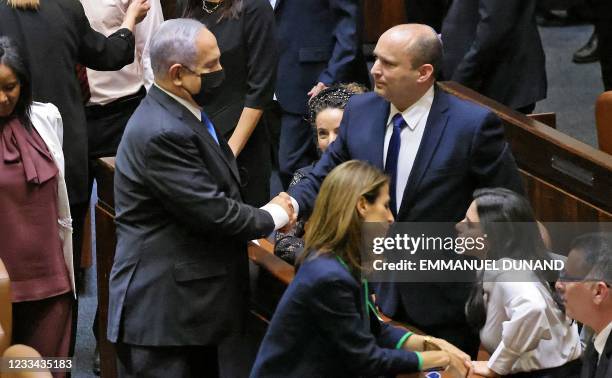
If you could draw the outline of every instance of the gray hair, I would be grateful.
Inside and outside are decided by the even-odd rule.
[[[165,21],[160,26],[151,39],[149,48],[152,69],[156,78],[164,77],[167,73],[169,68],[174,64],[181,64],[191,69],[196,65],[197,56],[196,45],[196,40],[198,33],[206,27],[200,22],[193,19],[180,18]]]
[[[583,271],[587,273],[585,280],[603,281],[612,285],[612,233],[599,232],[583,235],[575,239],[572,243],[571,250],[576,250],[583,253]]]

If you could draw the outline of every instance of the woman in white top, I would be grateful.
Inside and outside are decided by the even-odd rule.
[[[32,102],[31,77],[28,67],[20,56],[17,49],[7,37],[0,37],[0,255],[10,276],[13,307],[12,342],[32,346],[44,357],[68,357],[71,336],[72,314],[75,293],[72,254],[71,220],[64,174],[64,160],[62,152],[62,122],[59,111],[54,105]],[[54,377],[62,377],[64,373],[55,373]]]
[[[473,251],[472,255],[494,261],[499,269],[485,271],[474,287],[465,309],[468,322],[479,331],[482,345],[491,355],[489,361],[474,361],[474,373],[487,377],[505,376],[509,377],[568,378],[579,376],[581,348],[577,327],[565,314],[563,310],[555,300],[556,296],[543,271],[539,270],[510,271],[503,268],[513,262],[528,260],[550,261],[541,238],[539,229],[530,206],[526,199],[506,188],[478,189],[464,219],[457,227],[462,235],[476,235],[485,236],[485,248],[481,251]]]

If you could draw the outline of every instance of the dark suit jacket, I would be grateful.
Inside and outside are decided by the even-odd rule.
[[[297,114],[306,114],[307,104],[307,93],[318,81],[329,85],[335,83],[356,81],[365,84],[369,83],[367,70],[361,48],[361,13],[360,0],[277,0],[275,11],[279,57],[276,87],[276,95],[281,106],[285,111]]]
[[[473,190],[483,187],[505,187],[522,193],[523,189],[516,165],[508,145],[505,141],[500,120],[492,113],[484,108],[436,89],[433,102],[422,139],[403,197],[396,221],[405,222],[457,222],[462,219],[472,200]],[[382,170],[384,139],[390,106],[388,102],[374,93],[352,96],[345,109],[338,138],[328,148],[311,173],[288,192],[298,201],[300,216],[305,216],[310,213],[322,181],[332,169],[343,162],[353,159],[366,161]],[[437,325],[461,324],[464,320],[463,307],[469,290],[440,288],[429,285],[427,289],[401,290],[399,285],[389,285],[384,292],[378,292],[377,301],[386,315],[393,316],[396,312],[401,299],[404,310],[415,324],[428,330]]]
[[[608,378],[612,377],[612,335],[610,335],[607,340],[601,357],[598,362],[598,355],[595,349],[593,342],[589,344],[585,352],[583,360],[583,365],[581,374],[581,378]]]
[[[263,340],[251,374],[251,378],[260,377],[339,377],[374,376],[404,372],[416,372],[418,367],[417,354],[400,349],[396,351],[396,345],[407,331],[380,322],[371,311],[366,311],[364,288],[333,255],[327,255],[311,259],[302,265],[281,299]]]
[[[453,80],[469,87],[486,96],[515,109],[532,104],[546,97],[547,85],[544,54],[540,37],[535,20],[535,10],[536,0],[462,0],[453,2],[443,23],[442,34],[444,48],[443,75],[446,80]]]
[[[217,345],[228,332],[240,330],[248,301],[248,260],[245,241],[262,237],[274,230],[273,218],[266,212],[241,203],[238,172],[231,151],[221,137],[219,146],[193,114],[154,85],[139,106],[128,123],[116,157],[115,186],[115,202],[117,233],[117,250],[110,278],[110,292],[108,336],[109,340],[141,345]]]
[[[20,45],[31,72],[33,99],[42,102],[50,102],[57,106],[61,114],[64,127],[64,140],[63,149],[66,160],[66,178],[71,204],[88,202],[88,174],[87,127],[79,82],[77,81],[76,66],[77,62],[96,70],[117,70],[134,60],[134,37],[128,29],[121,29],[107,38],[91,28],[80,2],[76,0],[42,0],[38,11],[13,10],[5,1],[0,1],[0,35],[8,36]]]

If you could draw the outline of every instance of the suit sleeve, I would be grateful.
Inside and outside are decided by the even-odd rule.
[[[401,349],[382,348],[377,345],[377,341],[374,336],[363,328],[363,321],[355,306],[355,299],[354,294],[349,283],[342,280],[338,279],[331,281],[326,281],[316,285],[315,292],[311,298],[312,304],[311,310],[314,315],[317,326],[323,330],[322,334],[327,335],[334,350],[338,351],[338,358],[342,360],[345,365],[350,367],[360,374],[369,375],[391,374],[417,372],[419,363],[417,354]]]
[[[354,80],[351,74],[351,67],[358,54],[361,44],[359,32],[360,16],[360,1],[356,0],[330,0],[330,7],[333,13],[336,24],[333,31],[335,43],[330,60],[328,62],[327,67],[319,76],[318,81],[328,85],[339,82],[345,82]]]
[[[129,29],[123,28],[106,37],[102,34],[92,29],[80,2],[76,1],[73,8],[74,17],[79,33],[78,62],[91,69],[102,71],[113,71],[118,70],[134,61],[135,51],[135,39],[133,34]]]
[[[309,216],[313,209],[315,200],[321,185],[326,176],[337,166],[350,159],[347,144],[347,138],[350,121],[350,99],[349,104],[345,109],[340,127],[340,132],[336,140],[330,144],[325,152],[310,173],[303,178],[297,185],[289,189],[289,193],[297,202],[299,206],[300,218],[305,219]]]
[[[472,142],[471,163],[470,167],[472,174],[476,177],[479,188],[488,187],[503,187],[524,195],[525,193],[520,175],[515,161],[509,146],[504,137],[503,127],[499,118],[491,112],[487,112],[476,133]]]
[[[468,86],[477,90],[480,85],[480,80],[484,71],[495,69],[495,60],[498,55],[498,51],[506,36],[515,25],[514,19],[517,14],[522,3],[517,1],[499,0],[479,0],[479,20],[476,31],[475,37],[470,47],[452,75],[452,80]]]
[[[153,138],[147,146],[145,157],[146,161],[145,182],[162,202],[167,210],[193,231],[211,233],[224,236],[237,236],[244,240],[250,240],[264,237],[274,230],[274,222],[269,213],[242,203],[225,196],[208,170],[206,164],[194,143],[186,137],[173,133],[163,133]]]

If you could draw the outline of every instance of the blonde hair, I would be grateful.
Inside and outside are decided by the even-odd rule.
[[[363,198],[369,203],[374,203],[380,194],[380,190],[388,181],[388,177],[378,169],[367,163],[355,160],[351,160],[340,165],[331,171],[323,182],[316,200],[313,212],[307,224],[305,236],[305,250],[298,260],[298,266],[310,256],[334,253],[347,263],[354,272],[362,270],[360,250],[362,240],[362,220],[357,210],[358,201]]]
[[[27,9],[36,10],[39,8],[40,4],[40,0],[7,0],[7,4],[11,7],[17,9]]]

